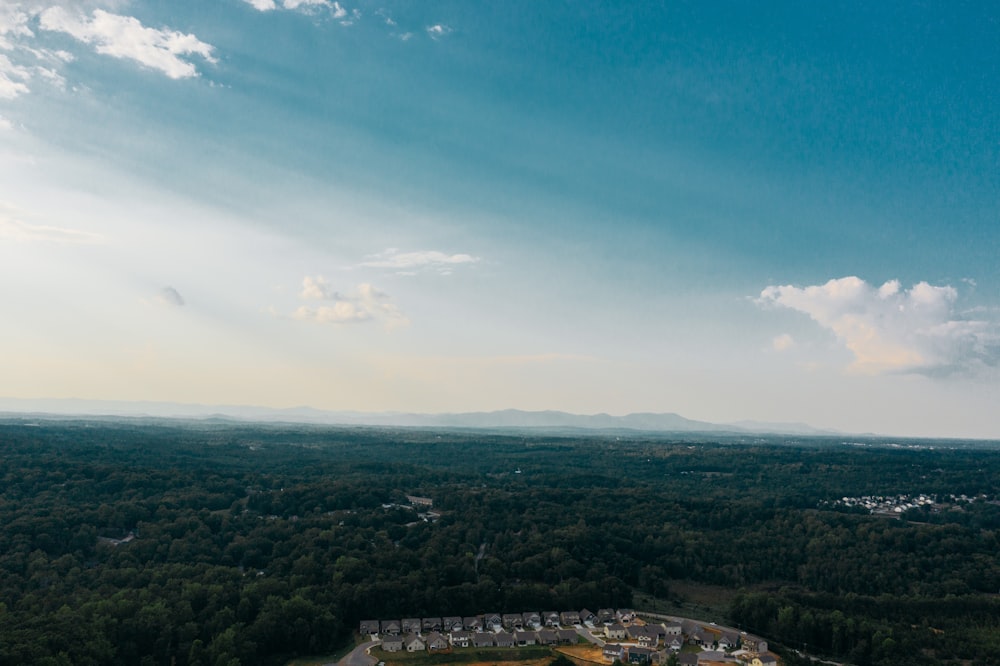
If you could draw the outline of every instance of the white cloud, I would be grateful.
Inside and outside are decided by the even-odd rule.
[[[774,351],[784,351],[791,348],[795,343],[793,338],[789,333],[784,333],[772,339],[772,347]]]
[[[427,34],[433,39],[437,40],[451,33],[453,28],[443,24],[434,24],[436,25],[427,26],[426,29]]]
[[[10,120],[0,115],[0,131],[12,130],[13,126]]]
[[[70,244],[93,244],[102,242],[102,237],[96,234],[71,229],[42,225],[29,224],[19,220],[8,217],[0,212],[0,241],[33,242],[63,243]]]
[[[156,29],[143,26],[138,20],[132,17],[113,14],[97,9],[89,19],[83,15],[72,13],[60,7],[51,7],[40,14],[40,26],[46,30],[66,33],[80,41],[95,46],[97,52],[117,58],[133,60],[158,71],[173,79],[194,77],[199,74],[195,66],[183,56],[199,56],[208,62],[215,63],[212,46],[200,40],[194,35],[166,29]]]
[[[263,12],[264,11],[274,10],[277,6],[274,0],[243,0],[248,4],[252,6],[256,9]]]
[[[28,26],[29,14],[23,10],[19,4],[7,5],[9,4],[0,5],[0,50],[10,50],[14,48],[14,43],[10,41],[10,37],[30,37],[34,35]]]
[[[299,298],[311,300],[333,300],[338,298],[337,294],[330,286],[323,276],[315,276],[317,277],[306,276],[303,280],[303,287]]]
[[[407,252],[401,252],[395,248],[390,248],[382,252],[369,256],[368,260],[361,262],[358,266],[373,268],[388,268],[412,274],[414,269],[421,269],[434,270],[442,274],[450,274],[454,266],[479,262],[480,258],[465,253],[449,254],[435,250],[427,250]]]
[[[338,2],[334,2],[332,6],[333,12],[333,17],[336,19],[341,19],[347,16],[347,12]]]
[[[390,296],[367,283],[359,284],[354,293],[345,294],[335,291],[322,276],[306,276],[303,280],[303,287],[299,297],[304,300],[318,300],[328,303],[314,307],[302,305],[294,311],[292,316],[296,319],[321,323],[346,324],[373,321],[382,321],[388,329],[408,325],[409,321],[391,301]]]
[[[300,8],[327,7],[331,7],[331,3],[327,0],[283,0],[283,6],[287,9],[292,10]]]
[[[954,309],[958,294],[952,286],[934,286],[922,281],[907,290],[901,290],[898,280],[892,280],[876,288],[857,276],[829,280],[826,284],[801,288],[790,285],[769,286],[762,291],[757,302],[762,305],[789,308],[806,314],[833,334],[855,356],[850,370],[868,374],[898,372],[943,375],[974,371],[985,366],[995,366],[1000,359],[1000,336],[995,322],[962,318]]]
[[[30,91],[26,82],[31,78],[30,72],[27,68],[15,64],[5,55],[0,52],[0,99],[13,99]]]

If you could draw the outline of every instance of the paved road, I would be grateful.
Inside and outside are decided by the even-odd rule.
[[[347,655],[337,662],[337,666],[372,666],[379,661],[368,653],[368,649],[380,643],[380,641],[368,641],[358,646]]]
[[[590,642],[595,644],[600,647],[603,647],[605,645],[605,641],[602,640],[593,635],[592,633],[582,626],[576,625],[574,628],[578,634]]]

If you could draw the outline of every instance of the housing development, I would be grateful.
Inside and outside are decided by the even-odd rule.
[[[469,648],[514,648],[538,645],[556,646],[576,644],[585,641],[597,646],[604,661],[641,665],[666,663],[672,654],[677,655],[677,663],[706,666],[710,664],[741,663],[751,666],[770,666],[778,663],[777,657],[768,650],[767,641],[757,636],[685,618],[647,613],[638,614],[635,610],[606,608],[597,610],[494,613],[463,617],[452,616],[361,621],[358,632],[364,637],[377,642],[384,653],[459,650]]]

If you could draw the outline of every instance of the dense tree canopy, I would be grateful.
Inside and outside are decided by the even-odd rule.
[[[345,642],[360,619],[632,605],[634,590],[669,599],[672,581],[689,580],[743,589],[731,606],[731,621],[788,645],[843,657],[859,664],[935,663],[1000,655],[1000,506],[1000,454],[990,449],[847,447],[836,441],[680,441],[623,435],[616,437],[495,434],[409,430],[155,422],[42,422],[35,426],[9,419],[0,428],[0,663],[235,665],[278,663],[292,655],[326,652]],[[828,502],[847,495],[916,493],[978,495],[974,503],[916,510],[894,519],[829,508]],[[420,517],[405,499],[408,494],[431,497],[438,517]]]

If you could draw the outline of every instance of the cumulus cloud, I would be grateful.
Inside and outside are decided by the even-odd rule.
[[[452,28],[443,24],[434,24],[436,25],[426,26],[426,32],[431,38],[436,40],[448,35],[452,32]]]
[[[762,306],[788,308],[806,314],[822,327],[830,331],[854,355],[851,371],[870,374],[897,372],[942,375],[972,372],[987,366],[996,366],[1000,358],[1000,339],[996,322],[968,318],[956,312],[957,290],[949,285],[935,286],[922,281],[903,291],[899,282],[893,279],[876,288],[856,276],[830,280],[822,285],[799,287],[790,285],[767,286],[756,301]]]
[[[149,28],[133,17],[113,14],[100,9],[95,10],[90,18],[57,6],[44,10],[39,17],[39,25],[44,30],[66,33],[79,41],[94,46],[97,52],[117,58],[133,60],[145,66],[158,71],[173,79],[188,78],[198,76],[198,69],[186,57],[197,56],[210,63],[217,62],[213,54],[214,48],[193,35],[167,29]]]
[[[303,280],[300,298],[304,300],[317,300],[323,303],[315,306],[301,306],[295,310],[292,316],[296,319],[321,323],[344,324],[374,321],[381,321],[389,328],[409,325],[409,320],[399,310],[388,295],[367,283],[359,284],[354,292],[346,294],[335,291],[322,276],[306,276]]]
[[[411,274],[417,270],[431,270],[443,274],[450,274],[455,266],[480,262],[480,258],[464,253],[449,254],[435,250],[425,250],[406,252],[401,252],[395,248],[390,248],[382,252],[369,256],[366,261],[360,263],[359,266],[373,268],[382,268],[393,269]]]

